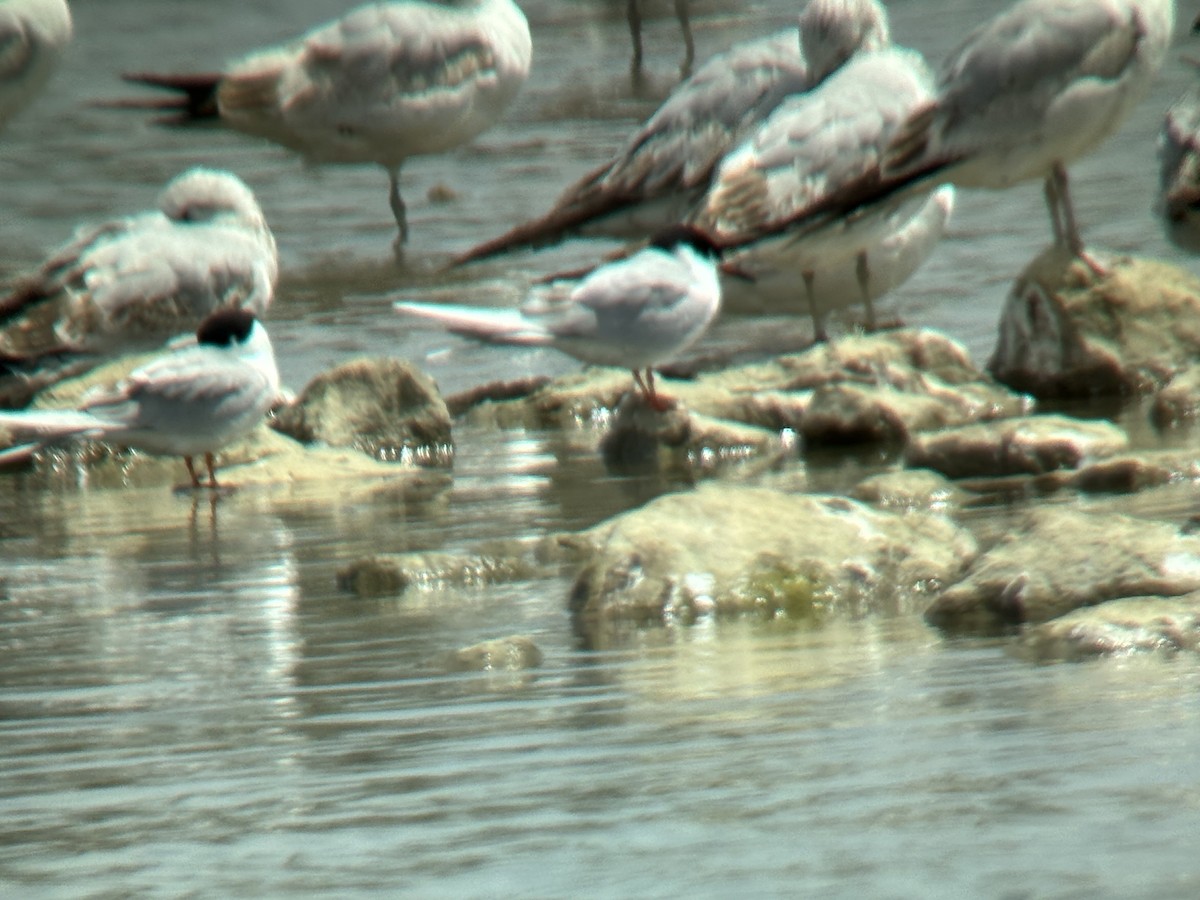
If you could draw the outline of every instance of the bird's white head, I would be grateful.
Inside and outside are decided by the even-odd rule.
[[[815,83],[821,81],[857,53],[883,49],[891,44],[889,21],[886,10],[877,0],[810,0],[799,16],[799,38],[803,57],[808,67],[810,79]]]

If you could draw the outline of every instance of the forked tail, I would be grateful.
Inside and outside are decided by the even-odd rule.
[[[123,80],[170,92],[170,96],[150,98],[124,98],[108,101],[98,101],[95,105],[106,108],[148,110],[161,112],[165,114],[155,120],[161,124],[181,125],[204,120],[214,120],[218,118],[217,91],[221,78],[220,73],[198,73],[180,74],[139,72],[122,74]]]

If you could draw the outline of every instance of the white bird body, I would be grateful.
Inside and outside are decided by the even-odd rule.
[[[315,163],[377,163],[391,170],[411,156],[440,153],[466,143],[494,124],[515,98],[528,73],[533,52],[526,17],[511,0],[474,0],[438,6],[422,0],[404,0],[360,6],[336,21],[317,28],[292,44],[257,52],[225,68],[217,89],[219,115],[232,127],[291,148]]]
[[[113,353],[149,349],[178,334],[195,329],[206,316],[223,307],[244,307],[261,317],[270,305],[278,273],[276,243],[252,191],[239,179],[228,172],[200,168],[189,170],[169,182],[159,197],[159,209],[79,229],[73,238],[52,254],[34,274],[22,278],[0,303],[10,317],[24,308],[50,302],[57,304],[55,331],[57,345],[40,349],[45,352]]]
[[[640,372],[662,364],[690,347],[702,336],[718,312],[722,296],[712,247],[700,241],[700,247],[674,237],[594,269],[567,293],[556,287],[516,310],[499,310],[410,302],[396,303],[397,311],[437,322],[448,329],[480,339],[503,343],[552,347],[587,363],[633,369],[640,383]],[[655,403],[651,378],[647,396]]]
[[[877,166],[891,136],[913,110],[932,96],[932,75],[918,53],[897,48],[889,48],[855,56],[815,90],[789,98],[738,147],[723,158],[712,185],[692,219],[693,224],[713,237],[720,246],[734,245],[733,260],[740,265],[743,257],[767,254],[771,245],[778,245],[778,256],[793,260],[795,271],[853,256],[858,248],[846,235],[851,228],[883,226],[878,217],[863,217],[863,221],[813,233],[802,242],[793,242],[786,231],[772,237],[770,230],[790,220],[798,211],[814,205]]]
[[[558,241],[573,233],[639,240],[681,221],[705,192],[721,159],[788,97],[811,89],[856,53],[886,45],[889,39],[886,14],[876,0],[810,0],[800,17],[798,30],[786,30],[765,38],[741,43],[709,60],[677,88],[609,160],[566,189],[548,213],[481,244],[456,258],[456,264],[476,260],[523,246],[540,246]]]
[[[500,120],[527,78],[532,58],[532,42],[525,16],[512,0],[398,0],[365,4],[289,43],[257,51],[230,65],[219,75],[128,74],[127,79],[183,92],[187,99],[154,106],[179,110],[184,118],[216,115],[230,127],[292,149],[309,162],[321,164],[377,164],[389,171],[391,207],[400,231],[398,246],[408,239],[407,213],[399,190],[400,167],[409,157],[446,152],[471,140]]]
[[[1156,210],[1171,241],[1181,248],[1194,253],[1200,252],[1200,87],[1193,87],[1181,97],[1168,109],[1159,139],[1160,171],[1160,193],[1156,203]]]
[[[83,439],[98,440],[155,454],[184,456],[195,487],[199,485],[190,458],[203,454],[208,458],[210,479],[215,487],[211,455],[257,428],[279,395],[279,376],[270,340],[263,326],[245,310],[224,310],[206,319],[198,331],[196,341],[184,344],[141,367],[115,385],[87,396],[78,410],[40,410],[0,413],[0,428],[40,445]],[[28,454],[24,445],[0,454],[0,464]]]
[[[799,297],[803,285],[818,337],[823,336],[823,306],[818,295],[817,272],[824,281],[840,279],[836,271],[854,272],[871,318],[870,301],[903,272],[907,278],[936,242],[949,211],[922,195],[886,202],[796,236],[787,225],[799,212],[824,202],[878,167],[893,133],[932,95],[933,77],[920,55],[897,47],[857,54],[814,90],[787,99],[745,142],[723,159],[708,193],[689,222],[724,247],[727,266],[764,284],[759,302],[788,308],[795,303],[780,302],[777,290],[791,283],[793,299]],[[898,240],[904,249],[880,283],[873,285],[874,256],[889,254]],[[743,295],[753,287],[730,291]]]
[[[947,60],[940,75],[937,99],[911,123],[902,143],[920,142],[920,154],[908,164],[917,167],[931,160],[947,165],[938,177],[964,187],[1004,188],[1021,181],[1047,177],[1055,165],[1068,165],[1111,135],[1145,94],[1167,54],[1174,25],[1174,0],[1021,0],[973,32]]]
[[[883,238],[865,245],[861,251],[870,270],[865,282],[857,266],[841,257],[831,264],[817,259],[811,271],[812,302],[820,322],[831,312],[849,308],[857,303],[879,299],[906,282],[929,257],[942,237],[953,210],[956,189],[950,185],[943,185],[925,198],[914,214],[907,216],[907,206],[885,214]],[[741,277],[725,277],[722,282],[724,308],[731,312],[745,314],[792,312],[797,310],[800,294],[795,270],[789,265],[771,265],[749,262],[736,264],[738,269],[753,276],[753,282]]]
[[[65,0],[0,0],[0,127],[29,104],[42,89],[56,68],[65,49],[71,40],[73,28],[69,9]]]
[[[1069,193],[1066,167],[1115,132],[1145,93],[1166,56],[1174,25],[1174,0],[1020,0],[972,33],[943,65],[936,98],[906,123],[881,167],[881,179],[891,192],[910,184],[951,182],[959,186],[1001,189],[1026,180],[1043,179],[1056,243],[1066,247],[1097,271],[1103,270],[1084,250]]]

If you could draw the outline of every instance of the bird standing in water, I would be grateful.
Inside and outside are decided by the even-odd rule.
[[[193,489],[218,486],[215,471],[215,453],[256,429],[279,396],[280,381],[272,346],[265,329],[247,309],[225,309],[207,318],[196,332],[196,340],[181,345],[136,370],[115,385],[88,396],[77,410],[40,410],[0,413],[0,426],[28,443],[0,452],[0,465],[23,460],[39,447],[66,441],[97,440],[154,454],[183,456]],[[194,457],[203,455],[210,480],[203,484],[194,466]]]
[[[650,245],[630,256],[600,266],[590,272],[565,296],[534,301],[515,309],[482,309],[473,307],[410,302],[398,302],[395,309],[407,315],[431,320],[454,332],[482,340],[506,344],[553,347],[585,363],[628,368],[633,372],[635,383],[651,407],[662,412],[670,403],[656,392],[652,370],[696,343],[719,312],[721,297],[716,248],[704,234],[679,225],[658,235]]]
[[[397,251],[408,241],[409,227],[399,182],[402,165],[410,157],[443,153],[470,141],[497,122],[513,101],[531,69],[532,47],[527,20],[513,0],[400,0],[361,6],[334,22],[319,27],[291,43],[254,52],[217,74],[186,75],[126,74],[128,80],[177,91],[180,97],[163,102],[124,101],[109,105],[173,110],[178,121],[215,116],[231,128],[272,141],[297,152],[308,162],[319,164],[375,163],[388,170],[389,200],[398,229]]]

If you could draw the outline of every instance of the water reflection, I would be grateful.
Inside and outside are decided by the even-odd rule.
[[[584,528],[682,485],[660,477],[613,478],[602,469],[591,432],[570,435],[460,427],[453,470],[365,486],[258,488],[193,498],[156,489],[79,483],[68,466],[55,482],[24,476],[0,478],[0,881],[13,890],[44,896],[190,893],[199,896],[400,893],[423,896],[711,896],[753,893],[891,896],[1194,896],[1200,885],[1186,842],[1197,826],[1200,667],[1186,658],[1033,668],[995,643],[943,641],[910,618],[805,629],[736,622],[632,632],[610,651],[581,647],[566,607],[570,576],[363,600],[338,590],[335,571],[347,560],[378,552],[469,549],[482,541]],[[21,270],[63,240],[77,222],[143,206],[166,179],[194,163],[229,167],[253,185],[279,238],[284,274],[270,324],[287,383],[299,388],[317,371],[363,353],[407,356],[429,368],[447,393],[503,376],[569,371],[574,363],[545,353],[511,354],[408,327],[390,314],[393,295],[500,304],[544,272],[588,263],[608,247],[587,241],[449,276],[436,271],[449,254],[547,206],[558,189],[601,160],[653,103],[628,93],[628,39],[621,16],[598,19],[593,1],[525,3],[535,30],[535,76],[508,120],[466,151],[411,167],[414,245],[402,269],[390,260],[391,224],[374,169],[307,170],[292,157],[231,134],[169,132],[84,105],[118,91],[114,65],[204,69],[214,55],[276,40],[344,10],[341,0],[182,3],[78,0],[76,46],[39,106],[8,126],[0,156],[0,276]],[[986,357],[1006,284],[1045,238],[1037,186],[962,198],[949,239],[893,303],[909,321],[944,328]],[[1124,132],[1071,173],[1088,239],[1193,265],[1166,244],[1152,219],[1153,141],[1163,110],[1195,73],[1174,62]],[[939,58],[994,5],[972,0],[890,3],[896,38]],[[695,3],[700,55],[794,20],[793,2]],[[529,634],[544,654],[544,665],[519,680],[445,670],[445,652],[504,634]],[[836,491],[892,458],[837,452],[788,477]],[[1183,521],[1196,512],[1194,487],[1174,484],[1137,501],[1140,513]],[[727,321],[711,346],[788,339],[780,321]],[[972,524],[1002,534],[1008,512],[992,506]],[[652,67],[674,72],[676,36],[667,55],[647,47]],[[444,183],[458,196],[447,203],[428,199]]]

